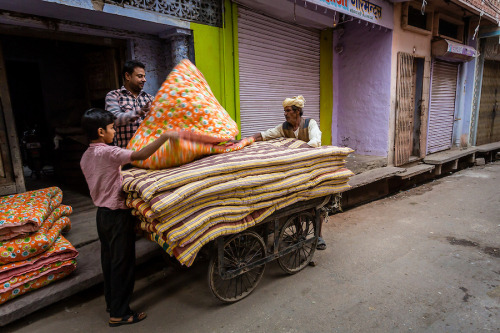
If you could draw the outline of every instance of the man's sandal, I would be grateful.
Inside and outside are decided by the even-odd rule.
[[[124,325],[134,324],[143,320],[148,316],[144,313],[142,312],[140,313],[134,313],[129,315],[122,318],[118,321],[109,320],[109,326],[111,327],[115,327],[119,326]]]
[[[326,243],[322,237],[318,237],[318,240],[316,248],[318,250],[325,250],[327,246],[326,247]]]

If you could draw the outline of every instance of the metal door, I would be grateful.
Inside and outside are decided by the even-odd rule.
[[[414,107],[414,82],[413,68],[414,56],[411,54],[400,52],[398,54],[398,75],[396,103],[396,117],[395,140],[395,155],[394,164],[398,166],[409,162],[410,157],[412,150],[412,142]]]
[[[500,141],[500,117],[498,114],[500,111],[500,61],[488,60],[484,61],[482,84],[478,120],[476,145],[480,145]]]
[[[284,121],[282,101],[286,98],[301,95],[305,97],[304,117],[315,119],[319,124],[320,104],[320,31],[308,29],[274,19],[254,12],[242,7],[238,7],[238,40],[239,62],[240,108],[241,133],[242,137],[249,136],[276,126]]]
[[[442,61],[435,59],[432,64],[431,93],[429,109],[429,118],[427,140],[427,153],[431,153],[451,148],[452,142],[452,135],[455,111],[455,102],[457,89],[458,69],[459,64]]]

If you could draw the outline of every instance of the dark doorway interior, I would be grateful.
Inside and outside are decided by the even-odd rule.
[[[50,161],[54,158],[50,155],[54,149],[47,142],[43,142],[43,138],[47,138],[52,136],[46,122],[39,65],[37,61],[9,60],[5,62],[12,107],[13,108],[18,138],[20,144],[23,167],[27,167],[26,175],[30,177],[34,176],[40,179],[44,166],[46,171],[51,168]]]
[[[104,97],[109,90],[118,88],[119,82],[117,69],[121,59],[122,50],[114,47],[26,37],[0,36],[3,47],[7,77],[18,137],[21,148],[27,190],[54,185],[69,185],[72,189],[84,192],[88,191],[79,166],[79,161],[87,145],[87,140],[80,127],[80,120],[84,111],[90,107],[104,107]]]
[[[420,156],[420,141],[421,135],[420,130],[421,126],[422,106],[423,79],[424,73],[424,58],[414,58],[414,77],[415,95],[414,102],[415,100],[414,108],[412,142],[412,150],[411,155],[417,158]]]

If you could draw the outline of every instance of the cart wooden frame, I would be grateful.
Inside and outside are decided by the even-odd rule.
[[[281,268],[288,274],[295,274],[309,265],[314,254],[318,240],[322,215],[326,216],[333,211],[339,209],[340,194],[334,194],[293,204],[277,211],[257,225],[236,234],[218,237],[214,242],[208,273],[208,280],[211,292],[220,300],[227,303],[232,303],[243,299],[253,291],[263,276],[266,264],[277,259]]]

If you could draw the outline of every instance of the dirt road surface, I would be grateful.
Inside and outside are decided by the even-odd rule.
[[[317,251],[314,258],[316,265],[291,276],[285,275],[276,263],[269,264],[263,279],[251,295],[238,303],[224,306],[210,294],[206,277],[206,261],[200,262],[188,270],[182,271],[165,268],[161,260],[142,267],[136,285],[133,308],[146,311],[149,317],[141,323],[125,327],[108,328],[104,302],[100,286],[61,302],[1,329],[5,332],[154,332],[500,332],[500,161],[484,166],[467,169],[390,197],[357,207],[331,217],[324,227],[324,234],[328,247],[325,251]]]

